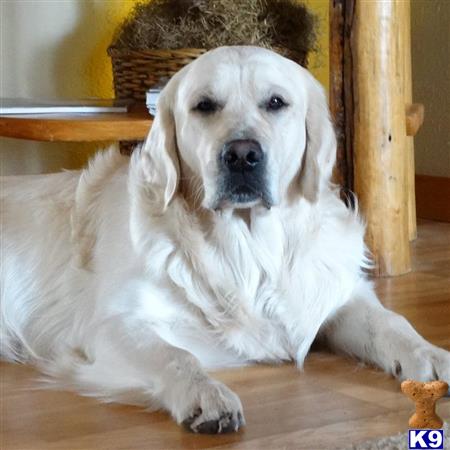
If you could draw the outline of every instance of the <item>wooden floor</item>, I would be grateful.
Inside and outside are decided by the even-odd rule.
[[[109,450],[198,448],[271,449],[328,449],[337,448],[371,438],[394,434],[407,429],[407,421],[413,405],[400,393],[398,383],[388,376],[344,358],[315,351],[308,357],[304,373],[299,373],[293,366],[287,365],[280,367],[258,366],[219,373],[216,377],[225,382],[241,396],[248,426],[235,435],[208,436],[191,434],[176,426],[164,412],[146,413],[136,408],[117,405],[103,405],[92,399],[80,397],[72,393],[29,390],[37,373],[29,368],[6,364],[1,365],[1,450],[56,449],[61,450],[102,449]],[[450,224],[423,222],[419,228],[419,239],[413,244],[414,268],[411,274],[391,279],[377,280],[377,289],[384,304],[406,316],[427,339],[450,350]],[[441,416],[450,422],[450,399],[443,399],[438,409]]]

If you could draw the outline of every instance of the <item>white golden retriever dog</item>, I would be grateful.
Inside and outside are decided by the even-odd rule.
[[[218,433],[238,430],[245,422],[241,402],[235,393],[208,375],[207,369],[261,362],[295,361],[300,368],[315,338],[323,338],[331,348],[374,364],[402,379],[429,380],[439,378],[450,382],[450,353],[423,340],[405,319],[381,306],[363,270],[367,265],[363,239],[364,227],[355,212],[346,207],[329,181],[335,157],[335,138],[322,88],[306,69],[270,51],[253,47],[223,47],[207,53],[175,75],[161,94],[157,115],[146,143],[128,159],[113,149],[98,155],[84,171],[49,175],[4,178],[2,188],[2,356],[7,360],[33,363],[63,386],[108,400],[162,408],[194,432]]]

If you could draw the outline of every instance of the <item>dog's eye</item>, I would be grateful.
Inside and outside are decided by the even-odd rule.
[[[207,99],[202,99],[194,108],[195,111],[198,111],[205,114],[209,114],[215,112],[218,108],[218,107],[217,103],[210,99],[205,98]]]
[[[267,104],[267,110],[272,111],[276,111],[282,108],[287,106],[287,104],[281,97],[277,96],[272,96]]]

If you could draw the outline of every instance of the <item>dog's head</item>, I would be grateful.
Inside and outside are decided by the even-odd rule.
[[[161,93],[154,123],[142,151],[145,176],[156,203],[162,212],[178,191],[195,198],[201,206],[208,209],[247,208],[261,204],[268,207],[282,203],[294,192],[298,192],[310,201],[315,201],[327,184],[330,177],[335,155],[335,139],[322,87],[306,69],[271,51],[255,47],[224,47],[206,53],[175,75]]]

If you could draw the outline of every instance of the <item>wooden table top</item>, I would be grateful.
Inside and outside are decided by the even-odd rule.
[[[42,141],[67,141],[74,142],[128,140],[141,140],[145,138],[152,123],[152,118],[147,111],[134,111],[125,113],[70,114],[42,114],[10,115],[0,116],[0,136],[13,138]]]
[[[126,113],[69,114],[38,114],[8,115],[0,116],[0,136],[12,138],[42,141],[58,141],[75,142],[98,141],[131,140],[141,140],[145,138],[152,123],[152,119],[147,110],[136,109]],[[407,106],[406,120],[407,135],[414,136],[423,122],[424,112],[423,105],[413,104]]]

